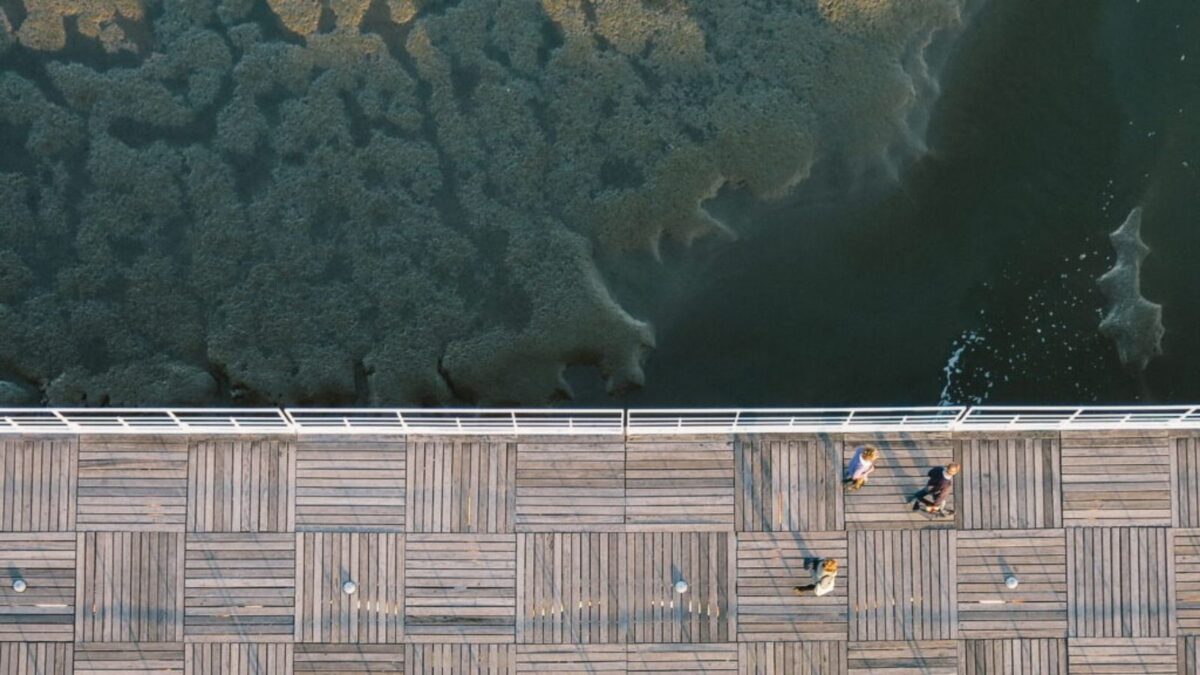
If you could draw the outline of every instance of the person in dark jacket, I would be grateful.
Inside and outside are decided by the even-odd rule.
[[[928,472],[929,479],[925,487],[920,490],[914,497],[913,510],[923,510],[930,513],[940,513],[944,507],[953,490],[953,477],[959,472],[960,466],[956,463],[952,462],[944,467],[935,467]]]

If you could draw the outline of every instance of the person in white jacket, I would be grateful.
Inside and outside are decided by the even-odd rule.
[[[875,463],[879,456],[879,450],[875,446],[867,445],[857,448],[850,462],[844,472],[844,484],[847,490],[856,490],[861,488],[875,468]]]
[[[815,566],[812,571],[813,583],[794,587],[794,592],[798,595],[803,595],[810,591],[817,597],[828,594],[834,589],[836,576],[838,571],[838,562],[834,559],[830,558]]]

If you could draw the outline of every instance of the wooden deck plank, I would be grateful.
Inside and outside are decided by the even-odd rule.
[[[617,644],[567,644],[565,645],[518,645],[516,652],[516,673],[521,674],[619,673],[623,674],[627,672],[627,649],[625,645]]]
[[[80,580],[83,603],[76,606],[75,639],[82,642],[132,642],[142,640],[154,642],[180,642],[183,638],[183,608],[174,589],[184,581],[176,576],[178,558],[183,555],[183,533],[163,532],[87,532],[78,534],[77,550],[90,562]],[[138,594],[148,579],[159,592],[139,601]]]
[[[188,443],[186,437],[152,436],[80,436],[78,441],[77,530],[122,530],[183,531],[186,523],[188,496]]]
[[[367,673],[374,675],[405,675],[405,646],[401,644],[326,644],[296,643],[293,653],[294,671],[297,675],[308,673],[328,675],[334,673],[342,674]]]
[[[82,643],[74,645],[73,662],[76,675],[91,674],[170,674],[185,675],[185,655],[184,644],[180,642],[160,642],[140,641],[136,642],[104,642]]]
[[[185,675],[224,675],[228,673],[263,675],[291,675],[294,670],[294,648],[292,644],[252,642],[229,643],[225,642],[187,643],[185,654]]]
[[[1173,495],[1173,502],[1175,518],[1174,523],[1177,527],[1192,528],[1200,528],[1200,433],[1181,434],[1172,436],[1170,445],[1173,452],[1175,484]]]
[[[1161,570],[1166,570],[1172,547],[1168,546],[1168,530],[1161,528],[1075,528],[1067,534],[1067,567],[1078,571],[1072,576],[1068,596],[1071,606],[1068,613],[1068,629],[1070,637],[1163,637],[1174,635],[1174,600],[1167,575],[1159,576]]]
[[[881,457],[876,464],[877,468],[864,488],[845,494],[845,529],[950,529],[955,525],[952,519],[932,519],[910,510],[911,497],[927,483],[929,470],[937,466],[943,466],[954,460],[955,444],[949,434],[931,433],[846,435],[843,439],[843,467],[852,459],[855,448],[865,444],[873,444],[881,450]],[[956,485],[953,500],[958,500],[962,485]]]
[[[509,533],[514,531],[517,465],[517,450],[515,442],[487,438],[451,437],[413,437],[407,440],[407,463],[415,470],[406,472],[407,531],[421,533]]]
[[[782,533],[746,533],[739,535],[737,557],[738,639],[744,641],[802,641],[847,640],[847,630],[849,588],[857,581],[848,563],[847,538],[844,532]],[[834,590],[821,598],[810,594],[799,596],[792,591],[794,586],[812,583],[811,568],[825,558],[835,558],[841,565]]]
[[[1067,640],[1059,638],[1035,638],[1031,639],[970,639],[962,641],[959,662],[959,672],[965,675],[1005,675],[1013,673],[1037,673],[1043,675],[1064,675],[1068,673]]]
[[[2,436],[0,440],[0,532],[71,531],[75,529],[76,507],[76,492],[73,485],[73,468],[77,460],[77,441],[73,436]]]
[[[296,535],[280,533],[189,533],[186,540],[185,581],[186,628],[183,639],[189,642],[231,642],[262,643],[293,642],[295,614]]]
[[[1174,531],[1174,573],[1175,607],[1177,628],[1179,635],[1200,635],[1200,528]]]
[[[957,574],[953,575],[957,583],[958,634],[965,638],[1006,638],[1063,637],[1067,635],[1068,586],[1066,536],[1063,530],[960,531],[957,536]],[[1010,576],[1016,577],[1020,585],[1015,589],[1007,589],[1004,581]]]
[[[840,478],[842,470],[842,450],[840,440],[827,435],[739,435],[734,442],[735,486],[735,523],[737,531],[814,531],[843,529],[842,491]]]
[[[398,533],[315,532],[298,534],[296,538],[296,579],[295,641],[301,642],[376,644],[401,642],[403,635],[403,606],[394,596],[395,590],[404,586],[404,538]],[[349,581],[357,584],[353,594],[345,594],[342,585]]]
[[[16,641],[32,643],[70,641],[74,639],[74,619],[76,612],[76,534],[68,532],[10,533],[0,533],[0,579],[5,584],[0,589],[0,642]],[[11,586],[15,579],[24,580],[28,586],[24,593],[15,593]],[[32,658],[27,652],[21,659]],[[16,660],[19,652],[11,652]]]
[[[1155,675],[1175,675],[1177,665],[1176,640],[1172,638],[1072,638],[1068,640],[1068,656],[1071,674],[1145,673]]]
[[[516,653],[515,646],[511,644],[458,644],[437,643],[433,644],[406,644],[405,672],[409,675],[509,675],[516,673]]]
[[[899,531],[850,531],[849,569],[852,579],[849,601],[849,637],[850,641],[945,640],[956,638],[957,627],[953,622],[957,588],[949,574],[951,557],[956,556],[954,532],[941,530]]]
[[[957,440],[956,457],[962,468],[955,491],[961,491],[960,506],[957,516],[961,529],[1017,529],[1061,527],[1062,517],[1056,487],[1059,483],[1059,466],[1060,450],[1057,435],[1035,434],[1003,434],[987,436],[971,435]]]
[[[676,439],[629,439],[626,444],[626,530],[705,530],[732,531],[734,527],[735,503],[734,487],[735,479],[733,441],[729,436],[695,437],[687,442]]]
[[[0,672],[10,675],[70,675],[74,672],[84,672],[75,670],[72,644],[60,642],[0,642]]]
[[[1172,462],[1168,434],[1164,432],[1063,432],[1061,442],[1061,465],[1063,492],[1063,526],[1170,526],[1172,522],[1172,479],[1170,472]]]
[[[189,495],[187,513],[187,528],[189,532],[285,532],[294,530],[294,510],[288,506],[294,501],[294,481],[289,481],[295,459],[295,443],[275,438],[232,437],[219,439],[195,439],[188,446],[188,475]]]
[[[885,641],[851,642],[848,647],[848,672],[852,674],[883,673],[891,675],[949,675],[957,673],[958,656],[957,643],[947,640],[937,641]]]
[[[714,644],[643,644],[629,645],[627,652],[627,672],[631,674],[725,673],[738,673],[738,646],[735,642]]]
[[[438,642],[511,643],[515,640],[516,590],[516,539],[513,535],[463,534],[413,534],[406,537],[404,570],[405,640],[412,642]]]
[[[843,641],[810,641],[796,642],[781,641],[777,642],[739,642],[739,673],[746,675],[843,675],[847,672],[847,643]]]
[[[294,519],[296,531],[348,531],[403,532],[405,527],[407,464],[406,440],[402,437],[302,437],[296,442]]]
[[[622,529],[625,518],[625,449],[622,439],[550,439],[524,440],[517,443],[517,456],[515,506],[515,527],[517,532],[607,530]]]

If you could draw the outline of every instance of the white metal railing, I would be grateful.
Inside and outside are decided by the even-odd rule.
[[[1019,430],[1023,429],[1046,430],[1075,429],[1081,430],[1126,428],[1145,429],[1200,428],[1200,406],[1179,405],[1175,406],[1087,406],[1083,407],[979,406],[968,409],[956,424],[956,430]]]
[[[376,433],[423,434],[624,434],[624,411],[620,409],[520,409],[495,410],[462,408],[422,409],[316,409],[290,408],[285,411],[298,433]]]
[[[1067,407],[1004,406],[879,408],[740,409],[486,409],[463,408],[423,409],[366,409],[310,408],[269,409],[69,408],[0,408],[0,433],[28,433],[218,434],[225,433],[362,434],[576,434],[637,435],[707,433],[823,433],[913,431],[986,431],[1127,429],[1200,429],[1200,406],[1101,406]]]
[[[280,409],[183,409],[149,408],[126,409],[114,408],[74,408],[58,409],[36,408],[17,408],[13,409],[0,409],[0,432],[41,433],[124,433],[136,434],[203,433],[275,433],[292,431],[292,425]]]
[[[647,434],[769,432],[836,432],[859,431],[865,432],[889,430],[922,431],[952,430],[954,422],[965,412],[965,407],[948,406],[942,407],[880,408],[750,409],[647,409],[627,411],[627,432],[632,435]]]

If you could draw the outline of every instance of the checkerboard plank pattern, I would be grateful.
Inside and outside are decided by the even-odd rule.
[[[294,656],[293,645],[274,643],[193,643],[187,645],[185,660],[185,675],[223,675],[231,673],[261,675],[289,675],[293,673]]]
[[[645,439],[635,438],[627,440],[626,471],[626,530],[709,530],[732,531],[734,527],[734,460],[732,440],[727,436],[713,437],[700,436],[692,438]]]
[[[289,642],[293,641],[295,604],[295,536],[290,534],[256,533],[188,533],[186,547],[186,640],[190,642]]]
[[[1087,526],[1168,526],[1172,524],[1172,455],[1167,432],[1123,430],[1096,432],[1062,432],[1063,524],[1068,527]]]
[[[398,643],[403,634],[404,537],[398,534],[337,532],[297,534],[295,590],[297,596],[295,638],[299,642],[352,643]],[[354,594],[345,594],[343,584],[350,581],[357,585]]]
[[[955,533],[941,530],[899,530],[895,531],[858,531],[849,533],[849,555],[852,580],[850,584],[850,641],[941,640],[956,638],[957,621]]]
[[[522,440],[517,445],[516,502],[515,528],[520,532],[567,530],[572,531],[600,531],[622,529],[625,513],[625,448],[623,439],[584,436],[579,438]]]
[[[413,437],[408,440],[407,469],[407,505],[408,531],[418,533],[513,533],[516,495],[517,452],[515,443],[486,437],[477,438]]]
[[[966,531],[957,533],[957,571],[958,629],[961,637],[984,638],[1063,637],[1067,635],[1068,596],[1066,538],[1063,530],[1000,530],[994,531]],[[1004,583],[1009,576],[1017,578],[1020,586],[1009,590]]]
[[[517,643],[560,643],[588,644],[619,641],[621,618],[619,560],[625,535],[621,533],[544,533],[520,534],[517,538]]]
[[[919,673],[923,675],[957,675],[958,652],[957,643],[953,641],[926,641],[880,642],[869,641],[865,642],[851,642],[848,648],[848,672],[855,675],[882,674],[908,675]]]
[[[225,438],[193,441],[189,450],[187,523],[189,532],[276,532],[291,531],[294,527],[294,510],[295,460],[293,442],[277,439]]]
[[[806,435],[802,436],[743,435],[736,438],[734,447],[736,474],[736,522],[738,531],[803,531],[836,530],[843,528],[841,475],[842,471],[842,450],[840,442],[829,436]]]
[[[1174,675],[1178,672],[1186,673],[1190,671],[1177,671],[1176,640],[1171,638],[1073,638],[1068,641],[1068,656],[1071,675],[1094,675],[1117,673],[1132,673],[1152,675]]]
[[[739,642],[739,673],[746,675],[773,675],[777,674],[800,675],[837,675],[847,672],[847,643],[843,641],[806,641],[802,642]]]
[[[510,535],[463,535],[413,534],[406,537],[404,578],[405,630],[407,640],[413,642],[458,642],[499,643],[512,642],[515,634],[516,556],[515,538]]]
[[[847,560],[847,541],[845,532],[810,532],[806,533],[744,533],[738,536],[737,557],[738,639],[743,641],[846,640],[848,628],[848,588],[854,581]],[[793,590],[795,586],[812,583],[812,570],[825,557],[839,561],[840,567],[834,591],[818,598],[810,593],[799,597]]]
[[[960,661],[960,672],[966,675],[1006,675],[1014,673],[1037,673],[1041,675],[1066,675],[1068,671],[1067,644],[1066,639],[989,639],[985,640],[964,640]]]
[[[75,610],[75,640],[83,642],[177,642],[183,640],[183,556],[184,542],[182,533],[154,532],[87,532],[78,534],[77,549],[80,560],[77,568]]]
[[[956,456],[963,469],[956,480],[959,523],[962,529],[1017,529],[1061,527],[1061,492],[1059,470],[1060,449],[1057,434],[994,434],[987,436],[971,436],[956,440]]]
[[[97,435],[79,437],[77,530],[139,530],[183,532],[185,525],[187,506],[188,451],[186,438],[165,436],[118,436]]]
[[[72,675],[74,671],[72,645],[68,643],[40,642],[0,642],[0,673],[7,675]]]
[[[406,446],[403,437],[301,437],[296,444],[296,506],[295,526],[298,531],[315,531],[322,530],[404,532],[406,492]]]
[[[1200,635],[1200,528],[1175,531],[1174,551],[1175,563],[1174,571],[1175,607],[1178,633],[1182,635]]]
[[[76,595],[76,535],[72,533],[14,533],[2,532],[0,536],[0,603],[0,641],[25,641],[32,642],[71,641],[73,637],[73,623]],[[28,587],[24,593],[16,593],[11,587],[16,578],[24,580]]]
[[[1069,637],[1166,637],[1174,634],[1175,610],[1172,593],[1169,531],[1164,528],[1074,528],[1067,531],[1067,563],[1069,598]]]
[[[367,673],[371,675],[405,675],[405,646],[400,644],[386,645],[342,644],[317,644],[297,643],[294,648],[294,670],[295,674],[346,675],[357,673]]]
[[[86,674],[138,675],[185,675],[185,652],[183,643],[168,643],[138,642],[136,643],[90,643],[76,644],[74,652],[75,673]]]
[[[75,437],[35,436],[0,437],[0,532],[39,531],[70,531],[75,529],[76,503],[77,450]]]
[[[862,489],[844,494],[846,529],[931,529],[954,528],[954,520],[947,518],[929,518],[924,514],[911,511],[911,497],[928,482],[928,471],[936,467],[945,465],[953,460],[955,444],[949,433],[910,433],[906,434],[886,434],[846,435],[843,440],[843,467],[849,463],[856,448],[865,444],[873,444],[881,450],[881,456],[867,484]],[[961,486],[955,485],[954,501]]]

